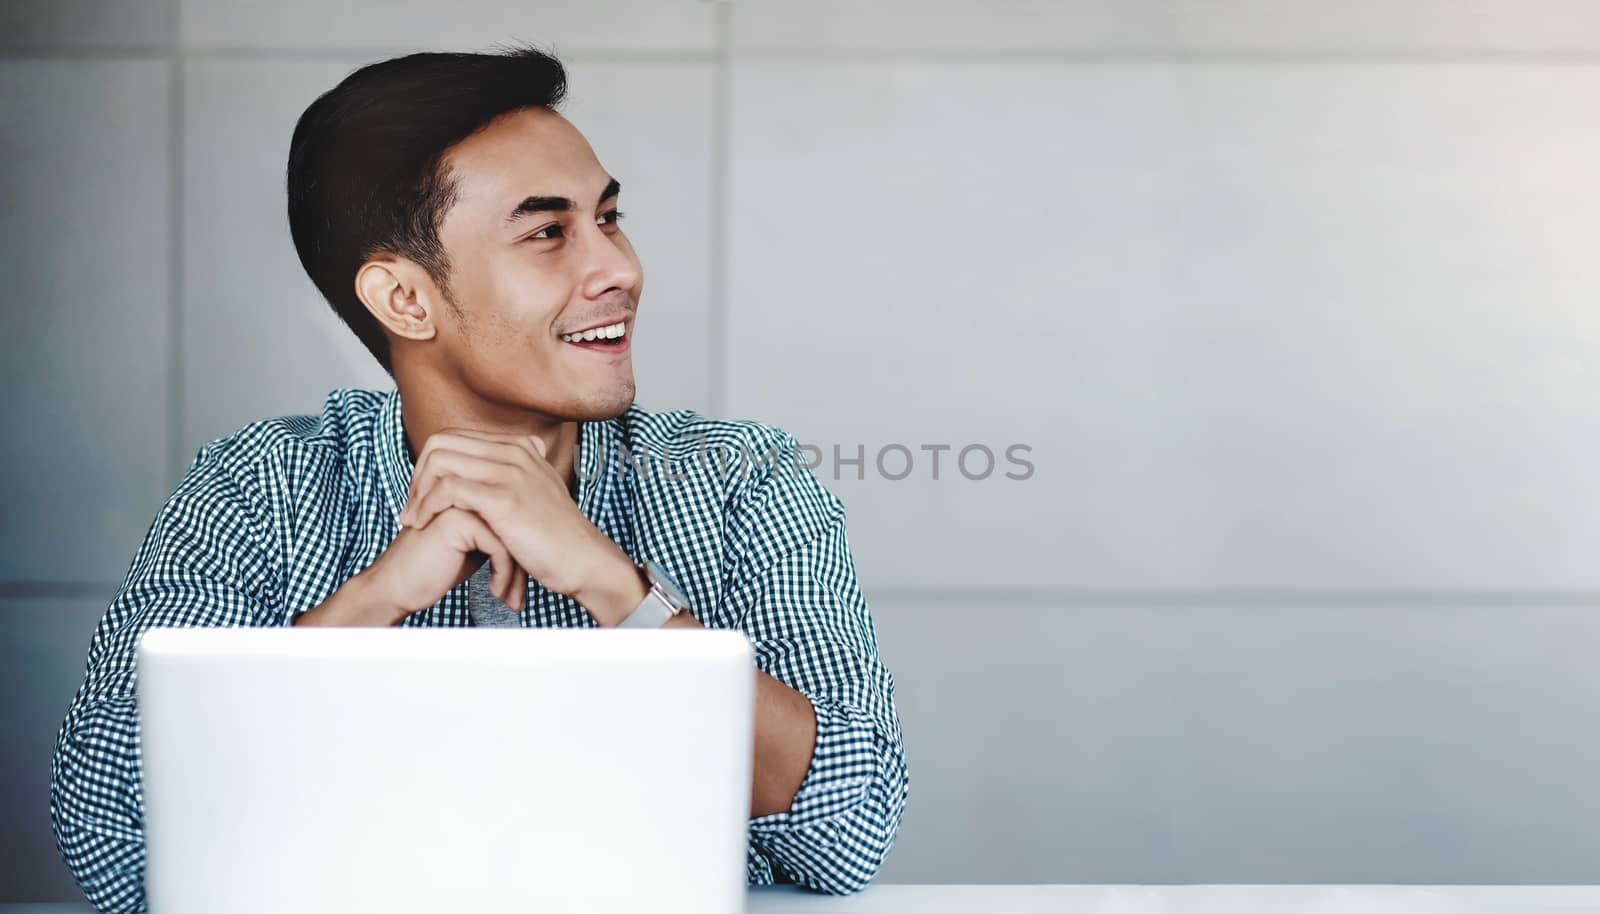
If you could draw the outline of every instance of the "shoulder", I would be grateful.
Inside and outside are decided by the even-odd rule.
[[[209,493],[212,497],[230,494],[236,499],[262,504],[281,492],[305,489],[306,482],[318,486],[342,474],[345,464],[359,451],[372,448],[382,409],[391,394],[361,389],[336,389],[327,396],[320,414],[291,415],[268,418],[246,424],[230,434],[203,444],[173,498]]]
[[[248,423],[229,435],[210,441],[201,448],[199,457],[223,467],[249,468],[287,457],[342,458],[351,446],[370,439],[375,431],[381,409],[390,394],[361,389],[336,389],[329,394],[319,415],[291,415],[268,418]]]
[[[795,437],[775,426],[751,420],[708,418],[693,410],[651,412],[634,404],[619,420],[628,446],[635,452],[660,457],[696,456],[711,451],[758,458],[777,450],[781,455],[799,451],[800,446]]]
[[[758,525],[781,517],[803,518],[807,529],[843,521],[844,509],[838,498],[818,481],[812,471],[818,452],[778,426],[749,419],[712,419],[691,410],[651,412],[634,405],[622,418],[625,443],[635,458],[682,473],[681,478],[697,479],[720,488],[721,501],[731,520]]]

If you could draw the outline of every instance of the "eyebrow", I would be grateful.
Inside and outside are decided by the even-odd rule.
[[[528,196],[511,211],[506,220],[507,225],[514,224],[526,216],[540,213],[559,212],[567,212],[576,208],[576,204],[572,199],[558,196]],[[597,201],[597,207],[620,194],[620,183],[612,177]]]

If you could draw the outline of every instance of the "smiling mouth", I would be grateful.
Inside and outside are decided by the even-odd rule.
[[[594,328],[574,333],[564,334],[560,337],[564,342],[588,349],[615,350],[626,347],[629,339],[625,320],[613,324]]]

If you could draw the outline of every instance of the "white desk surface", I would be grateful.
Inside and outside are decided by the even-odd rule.
[[[1573,914],[1600,911],[1600,886],[1251,886],[1227,885],[1151,886],[1060,885],[1016,886],[974,885],[880,885],[848,898],[825,898],[801,894],[789,889],[752,891],[748,914],[1099,914],[1469,914]]]
[[[878,885],[850,898],[826,897],[785,888],[752,889],[748,914],[1573,914],[1600,911],[1600,886],[1250,886],[1226,885],[1150,886],[1055,885],[1017,886],[976,885]],[[0,905],[0,914],[93,914],[87,905]]]

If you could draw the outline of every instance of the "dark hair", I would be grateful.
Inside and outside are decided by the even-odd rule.
[[[438,237],[438,227],[454,200],[455,182],[440,166],[445,152],[504,113],[530,107],[557,108],[566,96],[566,75],[561,63],[552,55],[528,46],[489,53],[416,53],[361,67],[314,101],[300,117],[291,140],[287,170],[288,215],[291,234],[302,265],[323,296],[391,375],[390,349],[382,327],[357,297],[353,280],[362,263],[376,253],[387,252],[414,260],[448,291],[449,262]]]

